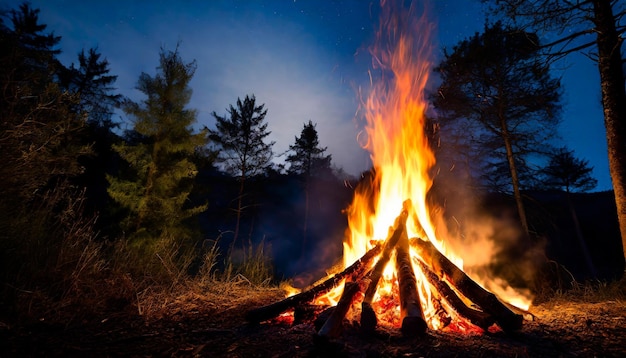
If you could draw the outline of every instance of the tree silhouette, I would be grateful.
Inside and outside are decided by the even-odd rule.
[[[39,22],[39,11],[24,3],[14,10],[0,12],[0,186],[2,193],[0,204],[0,225],[2,229],[0,255],[0,270],[7,281],[7,287],[24,288],[35,282],[46,282],[60,266],[61,257],[68,252],[68,238],[76,239],[75,246],[81,246],[84,236],[76,235],[76,230],[89,231],[80,208],[83,196],[82,188],[75,185],[74,181],[84,168],[78,159],[92,151],[80,139],[84,132],[84,116],[72,110],[78,102],[77,96],[62,90],[57,82],[58,75],[63,68],[56,57],[61,52],[56,48],[61,38],[46,32],[47,26]]]
[[[592,276],[596,277],[596,271],[583,235],[575,208],[572,201],[571,192],[592,190],[597,184],[597,180],[590,175],[594,167],[589,167],[588,160],[579,159],[574,156],[574,152],[562,147],[552,154],[549,162],[547,166],[540,171],[544,179],[544,183],[547,187],[564,190],[571,217],[574,224],[577,239],[585,260],[588,269]]]
[[[108,192],[113,199],[129,210],[130,214],[125,227],[131,234],[131,242],[137,246],[151,250],[155,244],[183,242],[189,235],[184,224],[184,220],[205,210],[206,206],[188,207],[188,197],[197,171],[192,159],[196,148],[206,145],[206,132],[193,134],[191,126],[196,122],[196,111],[186,108],[192,93],[189,84],[195,71],[195,62],[184,63],[177,51],[166,51],[161,49],[157,74],[153,77],[145,73],[140,74],[137,88],[148,97],[139,104],[129,100],[124,101],[122,108],[133,120],[136,140],[113,146],[116,151],[127,164],[127,176],[108,176],[110,186]]]
[[[314,124],[309,120],[308,124],[305,124],[300,136],[295,138],[295,143],[288,148],[292,153],[287,156],[286,161],[290,163],[288,172],[294,174],[301,175],[307,179],[315,175],[319,175],[330,170],[331,164],[331,155],[323,155],[327,147],[320,148],[318,134]]]
[[[442,82],[433,101],[440,114],[442,126],[461,120],[469,120],[479,125],[480,132],[474,136],[475,144],[488,147],[488,166],[482,168],[490,178],[498,178],[503,168],[507,168],[522,226],[528,236],[529,230],[520,190],[520,170],[525,168],[526,158],[532,154],[546,154],[549,139],[555,135],[554,131],[559,119],[560,82],[549,75],[549,68],[537,57],[537,35],[497,24],[485,27],[484,32],[462,41],[454,47],[452,53],[444,52],[445,58],[435,70],[441,75]]]
[[[288,148],[292,151],[285,160],[291,164],[288,171],[293,174],[300,175],[304,181],[305,203],[305,210],[303,226],[302,251],[303,256],[307,239],[307,230],[310,206],[310,185],[313,176],[319,176],[328,175],[331,171],[331,155],[323,155],[327,148],[325,147],[320,147],[316,126],[310,119],[307,125],[305,123],[300,136],[295,138],[295,143]]]
[[[89,48],[87,55],[83,49],[78,55],[78,67],[73,63],[68,70],[61,72],[60,80],[61,86],[71,92],[76,93],[80,96],[80,101],[76,112],[84,112],[88,114],[88,120],[95,125],[111,128],[115,126],[111,123],[111,118],[114,108],[120,105],[121,95],[114,93],[115,89],[113,85],[118,77],[110,74],[109,62],[105,59],[101,59],[101,54],[94,48]]]
[[[492,13],[501,14],[516,24],[557,36],[555,40],[543,46],[551,60],[557,59],[572,53],[582,52],[598,64],[607,141],[609,165],[613,186],[624,254],[626,259],[626,89],[624,85],[624,59],[622,48],[624,41],[623,36],[626,31],[626,26],[623,22],[626,14],[626,2],[613,0],[567,1],[536,0],[482,0],[492,4]]]
[[[237,178],[239,182],[239,190],[237,198],[236,217],[236,225],[232,244],[233,248],[239,235],[242,213],[245,208],[244,201],[246,181],[250,178],[265,172],[269,168],[273,156],[272,147],[275,142],[264,142],[271,132],[267,130],[268,124],[264,122],[267,111],[262,104],[257,106],[255,96],[246,96],[243,102],[237,98],[237,109],[231,105],[228,110],[229,116],[220,116],[215,112],[211,113],[216,120],[216,130],[209,129],[209,138],[221,149],[218,155],[218,161],[224,164],[226,171]]]
[[[579,159],[574,156],[574,152],[569,150],[564,146],[552,154],[549,162],[547,166],[541,170],[544,180],[544,184],[550,188],[557,188],[563,190],[568,193],[580,191],[583,192],[591,190],[595,188],[597,184],[597,180],[590,175],[594,168],[589,166],[589,160]]]

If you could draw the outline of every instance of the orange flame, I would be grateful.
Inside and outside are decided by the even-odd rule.
[[[425,91],[433,63],[431,59],[433,48],[430,40],[435,27],[428,19],[425,11],[418,17],[413,3],[407,11],[402,11],[391,1],[381,0],[382,10],[380,26],[376,35],[375,45],[371,49],[374,69],[378,71],[378,75],[370,74],[372,89],[361,105],[367,125],[358,137],[364,148],[368,150],[375,170],[369,184],[357,187],[353,201],[347,209],[349,231],[344,243],[344,267],[348,267],[362,256],[377,243],[383,241],[389,236],[390,228],[403,207],[403,202],[408,199],[411,203],[410,216],[406,223],[407,237],[428,240],[454,264],[463,270],[463,259],[446,244],[452,242],[442,216],[443,211],[427,199],[433,182],[431,171],[435,164],[435,156],[428,141]],[[399,326],[399,315],[398,292],[393,260],[391,260],[380,282],[372,305],[379,319],[379,324]],[[511,289],[506,283],[484,276],[472,277],[484,287],[510,303],[524,309],[529,307],[531,300],[528,296]],[[422,272],[414,267],[423,311],[426,319],[431,329],[439,329],[441,325],[431,298],[432,290]],[[318,299],[317,304],[336,304],[343,285],[339,285],[337,289]],[[464,325],[470,324],[460,319],[456,329],[468,331]],[[417,254],[411,250],[414,263]]]

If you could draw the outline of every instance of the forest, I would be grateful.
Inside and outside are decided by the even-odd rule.
[[[276,164],[268,108],[249,92],[235,98],[224,116],[212,111],[215,127],[198,127],[196,109],[187,107],[193,93],[189,84],[199,63],[182,57],[178,47],[154,49],[160,65],[151,73],[137,73],[136,87],[143,99],[134,102],[119,91],[105,55],[92,47],[77,54],[76,62],[68,65],[58,61],[61,38],[38,19],[39,11],[25,2],[0,16],[0,146],[2,164],[0,168],[0,329],[44,321],[65,326],[134,314],[149,320],[165,315],[160,308],[185,293],[218,290],[224,294],[241,295],[240,290],[277,290],[285,282],[303,288],[318,279],[342,258],[342,244],[347,228],[346,211],[358,185],[368,185],[376,167],[355,177],[343,172],[320,142],[314,119],[303,123],[282,164]],[[560,82],[551,73],[537,35],[499,20],[450,49],[435,69],[443,81],[429,99],[434,109],[427,130],[437,160],[429,199],[446,205],[447,215],[461,221],[484,215],[514,222],[522,235],[501,252],[512,267],[532,252],[537,272],[522,283],[535,292],[539,301],[586,284],[605,286],[624,279],[624,251],[615,192],[593,192],[596,184],[588,162],[566,147],[552,147],[562,104]],[[113,112],[121,111],[132,128],[123,131]],[[505,278],[514,268],[495,267]]]

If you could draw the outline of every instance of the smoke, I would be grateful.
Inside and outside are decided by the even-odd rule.
[[[438,237],[444,240],[450,249],[463,259],[463,270],[485,288],[500,296],[510,297],[521,296],[530,302],[532,295],[530,289],[533,285],[538,269],[545,258],[545,242],[541,240],[532,240],[526,236],[520,224],[515,202],[510,195],[495,193],[486,193],[469,186],[468,179],[458,175],[453,171],[441,171],[435,178],[429,197],[430,204],[439,208],[435,221]]]

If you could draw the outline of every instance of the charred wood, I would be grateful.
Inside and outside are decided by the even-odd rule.
[[[464,296],[477,305],[485,312],[491,315],[499,326],[505,331],[513,331],[521,329],[523,321],[523,316],[515,313],[508,308],[493,294],[484,289],[474,281],[442,254],[441,254],[431,242],[418,239],[410,241],[418,251],[418,254],[424,261],[439,276],[446,279]]]
[[[355,282],[346,282],[341,296],[339,301],[330,315],[318,332],[318,336],[325,338],[335,338],[339,336],[343,329],[343,320],[351,305],[355,295],[359,292],[360,288],[359,284]]]
[[[293,325],[297,325],[302,323],[311,322],[321,315],[328,306],[324,306],[311,304],[302,304],[294,307],[294,313],[293,317],[294,317]]]
[[[400,301],[400,316],[402,320],[401,330],[402,334],[409,337],[424,334],[428,328],[421,305],[417,287],[417,282],[409,251],[408,239],[404,231],[396,248],[396,264]]]
[[[447,302],[451,309],[455,311],[460,316],[468,320],[473,324],[485,330],[496,322],[494,318],[485,312],[479,311],[467,306],[463,301],[446,282],[443,281],[422,262],[418,261],[420,267],[429,283],[441,297],[443,299]]]
[[[382,245],[377,245],[348,267],[341,272],[334,275],[323,282],[310,288],[310,289],[271,304],[250,310],[246,313],[245,318],[249,323],[259,323],[273,318],[287,310],[295,307],[299,305],[308,303],[314,300],[315,298],[328,292],[340,284],[342,280],[349,276],[357,278],[363,276],[367,271],[369,264],[375,257],[379,255],[382,249]]]

